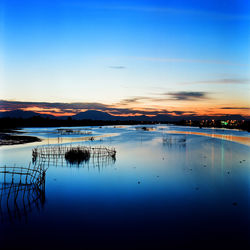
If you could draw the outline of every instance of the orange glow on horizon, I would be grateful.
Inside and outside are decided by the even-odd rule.
[[[41,114],[45,114],[52,115],[57,117],[66,116],[72,116],[76,114],[77,113],[57,113],[42,111],[44,112],[35,112]]]
[[[245,105],[245,108],[239,108],[244,106],[234,105],[225,104],[208,106],[207,103],[187,102],[179,103],[174,106],[171,102],[171,105],[158,105],[160,104],[150,106],[148,102],[143,103],[145,104],[140,103],[140,105],[121,105],[115,104],[111,105],[107,105],[107,109],[100,109],[96,108],[95,110],[105,112],[111,115],[119,117],[134,116],[138,116],[145,115],[149,117],[153,117],[158,114],[159,115],[169,115],[173,117],[190,116],[209,116],[213,117],[231,115],[239,115],[243,116],[249,120],[250,116],[249,110]],[[66,108],[64,109],[59,106],[57,108],[55,103],[53,107],[49,107],[49,105],[44,106],[37,104],[32,104],[32,106],[28,106],[22,107],[22,104],[20,104],[20,108],[17,106],[13,107],[13,110],[31,111],[42,114],[47,114],[52,115],[57,117],[64,116],[72,116],[77,114],[80,112],[84,112],[88,110],[79,108],[76,109],[72,108]],[[10,108],[6,109],[2,108],[0,112],[4,112],[12,110]]]

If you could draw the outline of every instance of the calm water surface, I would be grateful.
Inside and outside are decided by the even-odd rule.
[[[91,249],[108,247],[118,249],[132,249],[146,246],[152,249],[191,249],[196,246],[220,246],[221,248],[234,245],[238,249],[248,249],[250,233],[250,157],[249,136],[247,132],[233,130],[207,129],[156,125],[149,131],[143,131],[136,126],[104,127],[88,127],[86,131],[92,131],[91,135],[59,135],[54,128],[30,128],[24,129],[28,134],[42,138],[43,142],[12,146],[0,147],[0,166],[22,166],[27,167],[32,160],[32,148],[38,145],[49,145],[61,143],[66,145],[109,146],[116,147],[116,161],[94,162],[79,165],[70,165],[63,161],[50,162],[46,173],[44,189],[40,192],[32,189],[28,195],[21,189],[8,197],[9,190],[1,184],[0,235],[1,248],[52,249]],[[95,137],[93,141],[89,140],[90,136]],[[234,140],[234,138],[245,138],[241,140]]]

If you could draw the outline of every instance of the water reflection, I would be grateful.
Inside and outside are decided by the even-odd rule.
[[[225,134],[207,133],[200,132],[188,131],[180,131],[174,130],[172,131],[166,131],[166,133],[171,134],[178,134],[195,135],[199,135],[204,136],[221,139],[224,140],[232,141],[236,142],[250,146],[250,137],[237,136],[230,134]]]
[[[69,162],[63,158],[59,158],[49,159],[51,158],[46,159],[42,159],[38,160],[39,164],[42,164],[48,168],[52,166],[59,167],[70,167],[83,168],[87,167],[88,168],[92,167],[93,168],[97,168],[100,170],[109,166],[115,165],[116,159],[115,157],[111,158],[104,157],[106,158],[90,158],[89,160],[80,162],[72,162],[74,163]]]
[[[1,223],[8,221],[12,223],[16,220],[20,221],[24,218],[27,222],[29,212],[30,214],[33,209],[40,210],[44,206],[45,202],[45,174],[46,170],[40,165],[29,165],[29,168],[13,166],[9,167],[8,166],[0,167],[0,209]]]
[[[180,147],[186,147],[186,136],[182,137],[184,136],[178,136],[164,135],[162,138],[163,145],[166,146],[171,147],[175,146]]]
[[[165,125],[154,131],[137,130],[133,127],[117,128],[112,127],[93,128],[93,134],[102,134],[119,132],[119,136],[113,137],[112,141],[104,139],[104,143],[117,149],[117,160],[109,157],[97,158],[91,158],[87,161],[80,164],[68,164],[64,157],[37,157],[35,163],[49,169],[46,173],[46,204],[45,195],[41,196],[37,189],[30,186],[30,200],[37,198],[41,208],[45,204],[44,210],[39,212],[34,203],[33,213],[29,215],[29,223],[12,223],[15,225],[0,225],[0,238],[4,237],[1,247],[9,246],[11,239],[19,237],[25,239],[27,235],[33,235],[28,239],[39,243],[43,234],[43,249],[54,243],[53,248],[66,248],[65,241],[68,241],[67,249],[78,248],[83,244],[88,250],[94,242],[100,243],[96,249],[106,248],[105,242],[108,238],[113,246],[132,239],[126,249],[137,244],[138,248],[147,245],[147,240],[153,241],[151,249],[158,249],[155,244],[164,245],[166,249],[169,245],[201,239],[206,243],[208,234],[213,245],[218,245],[217,240],[222,238],[221,242],[231,244],[233,239],[242,240],[236,242],[245,242],[250,237],[245,237],[249,224],[246,219],[249,214],[249,147],[228,141],[190,134],[164,134]],[[15,162],[24,163],[30,160],[33,144],[2,149],[2,164]],[[116,163],[114,168],[107,168],[100,174],[95,168],[89,171],[88,167],[100,168]],[[92,147],[98,145],[98,140],[81,143]],[[11,207],[15,208],[14,202],[18,187],[16,187],[11,203]],[[13,243],[13,249],[17,249],[22,245],[17,241]],[[22,202],[23,191],[18,193],[17,201]],[[191,249],[191,247],[183,246],[176,249]],[[12,219],[17,217],[17,211],[12,214]],[[2,200],[1,205],[6,207],[7,202]],[[28,211],[28,199],[26,198],[25,206]],[[78,146],[80,142],[76,142],[71,146]],[[18,210],[24,205],[18,203]],[[243,135],[240,131],[233,135]],[[15,182],[17,186],[19,182],[18,176]],[[23,246],[28,244],[24,241]],[[177,130],[183,128],[173,128]]]
[[[46,145],[53,144],[71,143],[78,142],[95,141],[103,141],[103,139],[108,138],[114,137],[119,135],[119,133],[113,133],[111,134],[107,134],[91,136],[86,135],[86,136],[73,135],[54,137],[49,137],[49,133],[48,135],[47,133],[48,137],[43,138],[42,144]]]

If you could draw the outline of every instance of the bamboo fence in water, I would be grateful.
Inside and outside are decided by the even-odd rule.
[[[95,159],[108,158],[115,158],[116,154],[116,152],[115,148],[110,148],[103,146],[97,146],[93,147],[89,146],[73,146],[58,145],[54,146],[47,146],[37,147],[32,150],[32,154],[34,162],[37,158],[44,159],[55,159],[64,158],[66,153],[73,149],[78,150],[87,151],[90,153],[90,157]]]
[[[7,217],[11,221],[17,218],[21,220],[22,217],[27,217],[28,212],[29,212],[35,207],[39,209],[45,202],[45,176],[46,170],[44,166],[38,165],[31,165],[31,163],[28,167],[6,166],[0,167],[0,218],[2,223]]]

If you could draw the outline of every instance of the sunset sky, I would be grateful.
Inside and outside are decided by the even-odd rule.
[[[153,115],[157,113],[179,115],[185,114],[206,115],[240,114],[249,117],[250,98],[250,1],[244,0],[177,0],[173,1],[149,0],[118,0],[114,1],[104,0],[1,0],[0,8],[0,111],[18,109],[28,110],[59,115],[72,114],[90,109],[102,110],[114,114],[144,114]]]

